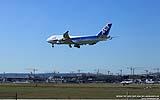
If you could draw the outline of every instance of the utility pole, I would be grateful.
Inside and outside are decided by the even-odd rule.
[[[107,69],[105,69],[105,75],[107,75]]]
[[[95,70],[96,75],[99,75],[99,69],[95,69],[94,72]]]
[[[146,74],[146,76],[145,74],[147,80],[149,72],[148,70],[145,70]]]
[[[127,67],[128,70],[129,68],[131,72],[130,75],[133,75],[134,71],[133,73],[133,67]]]
[[[133,76],[135,73],[135,68],[132,68],[133,72]]]
[[[69,72],[72,73],[74,73],[74,71]]]
[[[127,69],[130,69],[130,73],[131,72],[129,76],[131,78],[129,79],[133,79],[134,72],[134,68],[132,67],[127,67]]]
[[[39,70],[34,68],[33,67],[33,72],[35,77],[36,71],[37,71]]]
[[[120,75],[122,76],[122,69],[118,70],[120,71]]]
[[[160,68],[155,68],[153,69],[157,71],[158,74],[160,69]]]
[[[30,72],[34,74],[35,77],[36,71],[38,71],[38,69],[34,68],[27,68],[27,70],[31,70],[32,71]]]
[[[81,70],[80,69],[76,70],[78,71],[79,74]]]
[[[146,70],[145,71],[147,76],[149,71],[147,70]]]
[[[99,75],[99,68],[97,71],[97,75]]]
[[[135,70],[138,69],[145,68],[143,67],[127,67],[127,69],[130,69],[131,73],[131,75],[135,75]]]
[[[110,71],[108,69],[107,73],[108,71],[108,75],[110,75]]]
[[[80,71],[84,71],[80,69],[77,70],[79,74],[80,73],[82,72]]]

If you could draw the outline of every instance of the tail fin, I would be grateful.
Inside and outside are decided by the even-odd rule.
[[[112,23],[110,23],[106,25],[97,35],[97,36],[106,35],[107,36],[108,35],[112,25]]]

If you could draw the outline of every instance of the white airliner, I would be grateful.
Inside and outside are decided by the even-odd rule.
[[[93,45],[97,43],[98,42],[103,41],[110,40],[114,37],[109,36],[110,28],[111,30],[112,23],[108,23],[97,35],[87,36],[71,36],[69,35],[69,31],[67,31],[62,35],[54,35],[50,36],[47,40],[47,42],[52,44],[52,47],[54,47],[54,44],[61,45],[59,44],[64,44],[69,45],[69,46],[71,49],[73,44],[74,47],[80,48],[80,45],[88,45],[86,44],[91,45]]]

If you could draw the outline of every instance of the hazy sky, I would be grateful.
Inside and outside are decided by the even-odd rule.
[[[152,70],[151,68],[160,67],[160,1],[158,0],[0,0],[0,72],[27,72],[26,68],[38,68],[40,72],[51,72],[54,70],[62,72],[66,72],[75,71],[79,68],[85,72],[94,72],[95,69],[99,68],[103,73],[105,69],[106,70],[110,70],[115,73],[120,69],[123,69],[125,73],[129,73],[127,67],[147,67]],[[55,48],[51,48],[51,45],[46,42],[46,40],[50,35],[57,34],[63,34],[67,30],[69,30],[71,35],[93,35],[97,34],[100,30],[107,22],[112,22],[113,24],[110,34],[112,36],[120,36],[119,38],[115,38],[111,41],[101,42],[95,45],[91,46],[82,46],[80,49],[76,48],[70,48],[66,45],[58,46],[60,45],[55,45]],[[144,72],[144,70],[139,70],[139,72]]]

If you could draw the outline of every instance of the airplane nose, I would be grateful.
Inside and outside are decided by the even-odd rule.
[[[51,41],[49,37],[46,41],[49,43],[51,43],[49,42]]]

